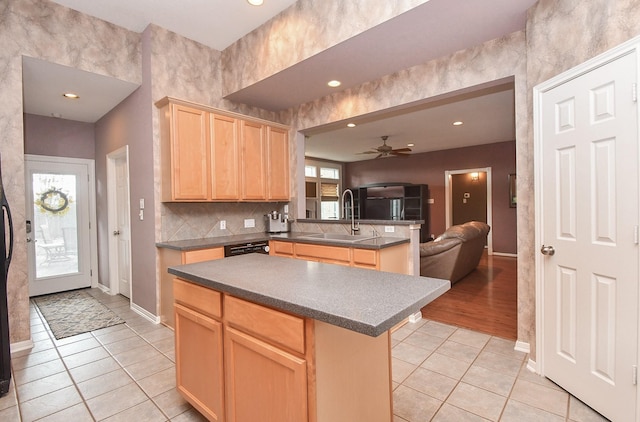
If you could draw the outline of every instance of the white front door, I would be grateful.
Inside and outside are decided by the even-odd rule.
[[[130,211],[129,188],[128,153],[127,146],[107,155],[108,164],[109,218],[110,237],[112,237],[111,248],[110,268],[112,275],[110,280],[113,293],[118,293],[128,298],[131,296],[131,261],[130,238]]]
[[[539,358],[543,374],[608,418],[617,421],[636,420],[637,392],[635,382],[638,359],[638,290],[639,278],[638,225],[639,185],[638,112],[634,92],[637,75],[637,54],[633,50],[612,61],[595,62],[587,68],[560,78],[547,88],[536,88],[536,125],[537,193],[540,224],[538,228],[538,267],[541,271],[540,324],[538,328],[542,332]]]
[[[91,234],[91,215],[93,197],[90,182],[93,176],[93,161],[39,156],[26,156],[26,186],[28,257],[29,295],[34,296],[92,286],[92,259],[96,249]]]

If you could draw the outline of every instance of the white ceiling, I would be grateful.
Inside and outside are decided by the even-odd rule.
[[[524,28],[527,10],[537,0],[430,0],[422,5],[266,79],[227,96],[231,100],[271,110],[282,110],[335,92],[326,86],[326,81],[337,78],[344,82],[339,89],[343,90],[426,61],[464,49]],[[423,113],[385,119],[378,123],[364,123],[382,116],[361,116],[359,126],[347,132],[339,132],[322,137],[319,132],[343,129],[336,124],[307,132],[313,135],[309,155],[341,161],[371,159],[372,155],[357,155],[353,152],[381,145],[380,135],[389,135],[388,144],[398,148],[409,142],[417,143],[414,152],[514,139],[514,122],[513,107],[513,93],[501,92],[490,93],[480,90],[480,98],[466,98],[470,103],[459,103],[451,99],[440,105],[432,101]],[[152,23],[219,50],[223,49],[293,4],[295,0],[266,0],[262,7],[251,6],[244,0],[51,0],[57,3],[140,33]],[[32,59],[25,58],[25,112],[74,120],[95,122],[137,87],[122,81]],[[483,116],[469,117],[463,127],[437,127],[433,125],[452,119],[434,113],[445,113],[452,116],[470,112],[469,108],[476,111],[489,111]],[[87,91],[73,106],[61,100],[61,93],[70,89]],[[483,122],[482,128],[472,126],[474,121]],[[415,132],[408,132],[409,127],[420,128]],[[89,94],[88,87],[98,90]]]
[[[377,114],[373,116],[362,116],[306,131],[305,156],[343,162],[349,162],[374,159],[376,155],[362,153],[383,144],[381,136],[388,136],[386,144],[396,149],[407,147],[409,142],[416,145],[410,146],[412,154],[515,140],[515,112],[513,82],[509,81],[494,86],[482,87],[474,87],[458,93],[453,93],[445,98],[431,99],[421,104]],[[348,128],[346,123],[356,123],[356,127]],[[462,125],[454,126],[453,121],[463,121]],[[397,157],[389,156],[382,159],[403,159]]]

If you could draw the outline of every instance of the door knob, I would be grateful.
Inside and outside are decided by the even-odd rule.
[[[553,256],[555,253],[553,246],[548,246],[542,245],[540,252],[544,255],[551,256]]]
[[[28,237],[26,239],[27,243],[28,243],[32,242],[32,238]]]
[[[120,235],[120,231],[118,230],[114,230],[113,233],[113,235],[118,236],[116,235]]]

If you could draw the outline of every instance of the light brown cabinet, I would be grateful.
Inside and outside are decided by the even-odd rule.
[[[227,410],[227,421],[232,422],[250,422],[259,420],[295,422],[308,420],[307,391],[307,367],[304,338],[304,319],[225,295],[224,301],[226,326],[224,332]]]
[[[270,240],[270,254],[276,256],[294,257],[300,259],[329,263],[403,274],[410,274],[409,267],[409,244],[405,243],[381,249],[367,249],[355,247],[347,247]]]
[[[216,200],[237,200],[240,195],[239,162],[239,148],[238,141],[239,123],[237,118],[210,113],[211,155],[211,172],[212,176],[211,180],[212,186],[211,199]]]
[[[267,171],[269,176],[267,180],[268,184],[267,194],[269,200],[277,200],[288,201],[290,196],[289,191],[290,187],[289,182],[289,150],[288,133],[285,129],[267,126],[267,150],[268,154]]]
[[[176,387],[209,420],[218,421],[224,420],[223,371],[222,358],[223,354],[222,337],[222,324],[197,312],[176,303],[175,308],[175,316],[176,334],[175,339],[176,365]]]
[[[242,191],[241,199],[246,200],[266,200],[267,196],[266,187],[266,153],[265,128],[263,124],[247,121],[241,121],[241,169]]]
[[[274,309],[175,278],[176,338],[176,375],[178,389],[184,398],[211,421],[245,422],[262,421],[295,422],[331,422],[339,420],[381,422],[392,421],[390,333],[386,332],[377,337],[371,337],[329,324]]]
[[[161,129],[162,201],[167,202],[259,201],[286,201],[290,200],[289,185],[289,148],[287,128],[273,123],[166,97],[155,104],[160,110]]]
[[[206,200],[210,198],[209,177],[209,158],[208,113],[204,111],[176,104],[168,104],[163,111],[164,119],[162,130],[168,135],[162,142],[167,153],[163,155],[163,175],[164,181],[162,194],[164,200],[187,201],[197,201]]]
[[[218,292],[176,279],[174,287],[175,311],[176,387],[185,398],[210,421],[225,421],[223,346],[223,331],[222,324],[219,320],[221,316],[221,296]]]
[[[159,248],[159,254],[161,270],[160,307],[160,317],[161,323],[169,327],[174,328],[174,289],[173,276],[167,272],[167,269],[172,266],[180,265],[199,262],[224,258],[224,248],[221,247],[203,249],[186,251],[164,248]]]

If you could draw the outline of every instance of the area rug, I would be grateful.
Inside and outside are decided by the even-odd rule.
[[[84,290],[75,290],[66,292],[52,294],[33,298],[35,303],[46,320],[56,339],[60,339],[83,333],[92,331],[126,322]]]

